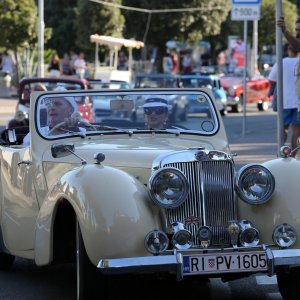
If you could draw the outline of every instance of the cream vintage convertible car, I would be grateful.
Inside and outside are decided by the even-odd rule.
[[[184,281],[191,277],[200,282],[206,278],[217,277],[228,280],[256,273],[264,273],[270,276],[277,275],[279,289],[284,299],[292,299],[293,292],[297,292],[300,279],[300,242],[297,237],[300,229],[299,179],[300,161],[290,157],[288,148],[282,149],[283,157],[260,164],[250,164],[236,171],[223,123],[210,90],[206,89],[131,89],[121,90],[41,92],[33,95],[30,116],[30,146],[17,145],[18,130],[3,130],[0,149],[0,202],[1,216],[0,269],[5,270],[11,267],[16,256],[33,260],[38,267],[54,263],[75,262],[77,272],[77,299],[92,299],[91,293],[101,294],[104,300],[108,281],[114,280],[114,274],[135,274],[134,278],[149,276],[158,280]],[[81,119],[73,104],[76,97],[89,97],[107,101],[111,112],[93,125]],[[176,98],[199,104],[198,113],[189,114],[186,120],[173,124],[168,121],[170,107],[168,100]],[[55,124],[52,120],[67,109],[54,112],[50,110],[61,100],[66,101],[72,115]],[[150,124],[150,116],[155,120],[156,114],[163,119],[162,126]],[[132,111],[136,114],[133,120]]]

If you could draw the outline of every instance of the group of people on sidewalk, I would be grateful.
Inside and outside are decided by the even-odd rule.
[[[291,148],[294,149],[297,145],[297,140],[300,135],[300,54],[300,19],[296,20],[295,27],[296,36],[286,30],[284,17],[282,17],[277,20],[277,25],[281,28],[284,35],[288,42],[287,49],[287,57],[284,57],[282,62],[283,94],[283,132],[284,144],[287,140],[289,127],[291,130]],[[268,77],[271,83],[271,88],[270,93],[273,97],[273,110],[277,111],[277,106],[276,85],[278,70],[277,63],[275,63]],[[295,156],[296,152],[291,155]]]
[[[75,52],[71,51],[70,50],[70,54],[66,53],[64,55],[63,59],[60,59],[58,54],[56,53],[53,54],[50,62],[48,67],[48,71],[51,77],[57,77],[75,75],[80,79],[86,78],[85,77],[85,75],[87,67],[83,52],[81,52],[78,56]]]

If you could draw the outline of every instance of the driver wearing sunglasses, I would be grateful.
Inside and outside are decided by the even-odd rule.
[[[168,113],[172,106],[168,104],[167,100],[162,98],[157,98],[154,97],[147,99],[144,105],[143,104],[144,114],[144,118],[146,126],[150,129],[164,129],[168,118]]]

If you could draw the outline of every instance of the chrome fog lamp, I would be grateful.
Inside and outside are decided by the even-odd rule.
[[[198,229],[197,236],[198,240],[199,240],[202,247],[206,248],[210,245],[212,236],[212,232],[210,228],[207,226],[202,226]]]
[[[279,247],[286,248],[293,246],[295,243],[297,238],[295,229],[290,225],[285,223],[279,225],[274,229],[272,237],[275,244],[279,246]]]
[[[237,246],[238,242],[238,238],[240,233],[240,226],[238,225],[238,221],[234,220],[233,221],[229,221],[229,226],[228,224],[227,230],[230,236],[231,240],[231,245],[233,246]]]
[[[275,180],[273,176],[269,170],[265,167],[261,165],[253,164],[249,164],[240,169],[237,175],[236,180],[236,184],[235,188],[238,195],[242,200],[249,204],[254,205],[258,205],[266,203],[271,197],[274,191],[275,185]]]
[[[157,255],[163,252],[167,249],[169,244],[169,240],[166,234],[163,232],[159,230],[153,230],[148,233],[145,238],[144,244],[146,248],[146,250],[152,254]]]
[[[172,230],[174,234],[172,238],[172,243],[174,247],[180,250],[189,249],[192,245],[192,236],[190,231],[186,230],[184,224],[179,222],[175,222],[173,223],[172,224]]]
[[[154,203],[164,208],[176,208],[182,204],[186,200],[188,192],[188,183],[186,178],[184,174],[178,169],[169,167],[165,167],[158,170],[154,172],[151,176],[149,180],[149,189],[151,197]]]
[[[255,246],[258,245],[259,241],[259,233],[257,229],[253,227],[253,226],[250,221],[246,220],[241,220],[239,223],[240,231],[239,240],[241,245],[247,247]]]

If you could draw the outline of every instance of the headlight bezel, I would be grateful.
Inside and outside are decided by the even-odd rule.
[[[235,182],[235,189],[240,199],[247,203],[251,205],[261,205],[267,203],[273,195],[275,188],[275,179],[273,175],[268,168],[262,165],[258,164],[248,164],[243,167],[238,171]],[[251,173],[257,176],[262,172],[267,176],[264,180],[266,181],[265,185],[268,185],[265,191],[263,191],[263,195],[258,199],[254,199],[254,194],[259,192],[257,192],[252,189],[253,194],[251,199],[251,195],[248,196],[246,195],[244,186],[246,182],[246,175],[249,182],[251,179]],[[257,180],[256,183],[261,183],[256,185],[262,188],[262,183]]]
[[[183,172],[176,168],[172,167],[162,167],[154,172],[150,177],[148,182],[149,192],[151,198],[154,203],[160,207],[168,209],[173,209],[178,207],[182,205],[185,201],[187,197],[189,189],[189,185],[186,177]],[[181,189],[178,193],[178,199],[175,199],[170,196],[169,197],[161,198],[158,197],[159,193],[157,191],[159,187],[157,181],[165,175],[163,174],[169,174],[174,174],[178,179],[178,183],[181,183]],[[168,195],[162,191],[160,192],[166,196]],[[166,185],[170,190],[170,186]],[[161,182],[160,184],[162,188],[163,187]],[[176,195],[176,193],[173,194]]]

